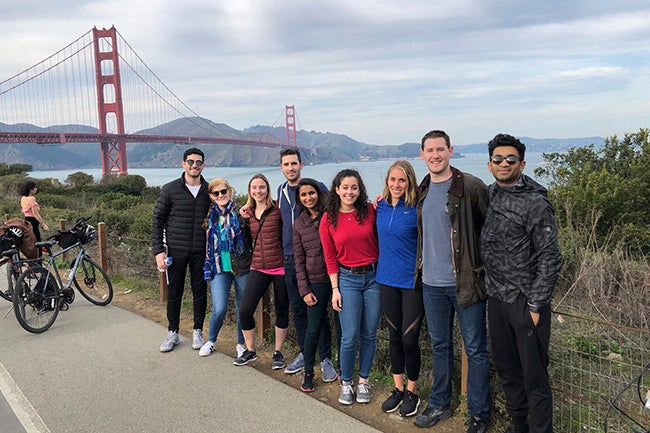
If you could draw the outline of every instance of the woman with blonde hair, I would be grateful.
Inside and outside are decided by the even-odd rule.
[[[262,174],[255,174],[249,182],[248,187],[248,201],[246,207],[251,232],[253,255],[249,274],[240,306],[240,320],[244,336],[246,348],[242,355],[234,361],[235,365],[242,366],[257,359],[255,344],[255,325],[254,314],[258,304],[271,283],[273,283],[276,320],[275,331],[275,349],[271,365],[274,370],[284,368],[285,364],[283,355],[281,351],[287,334],[289,319],[289,300],[284,277],[284,260],[282,238],[282,220],[280,210],[270,196],[270,186],[266,177]]]
[[[419,338],[424,312],[421,284],[418,284],[416,258],[418,234],[417,201],[417,182],[415,172],[411,164],[405,160],[398,160],[388,168],[384,184],[383,199],[378,202],[376,222],[379,244],[379,253],[377,279],[380,285],[382,306],[389,333],[389,354],[395,389],[382,405],[383,412],[392,412],[398,409],[401,416],[408,417],[416,414],[420,403],[417,387],[421,364],[421,356]],[[404,373],[408,384],[404,385]]]
[[[209,323],[209,335],[208,339],[199,351],[199,356],[208,356],[214,351],[217,338],[225,317],[229,301],[231,287],[234,282],[235,294],[235,305],[237,312],[237,331],[238,341],[236,349],[237,357],[241,356],[245,348],[243,335],[239,318],[239,307],[248,275],[251,262],[251,240],[249,228],[244,218],[239,216],[238,207],[234,200],[235,191],[226,179],[216,178],[208,183],[208,193],[212,202],[204,223],[206,231],[206,258],[204,268],[204,279],[210,283],[212,310]]]

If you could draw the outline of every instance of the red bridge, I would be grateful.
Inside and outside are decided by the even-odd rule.
[[[285,106],[286,138],[284,142],[266,134],[258,138],[259,134],[243,134],[239,136],[225,136],[210,123],[195,113],[172,92],[146,65],[114,27],[101,30],[94,28],[64,48],[41,62],[5,80],[0,82],[0,122],[0,143],[34,143],[39,144],[100,143],[103,176],[127,174],[126,143],[159,143],[192,144],[209,143],[272,147],[296,147],[295,107]],[[151,129],[179,119],[184,119],[192,123],[198,132],[193,136],[160,135],[148,133]],[[25,123],[55,125],[46,127],[47,132],[28,132]],[[139,131],[130,134],[125,131]]]

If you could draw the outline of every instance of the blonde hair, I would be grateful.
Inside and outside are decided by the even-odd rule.
[[[391,194],[388,185],[388,181],[391,171],[396,168],[400,169],[404,174],[406,178],[407,184],[406,190],[404,194],[404,198],[405,206],[415,206],[417,203],[417,182],[414,169],[410,163],[406,160],[397,160],[388,168],[384,183],[383,198],[388,202],[390,202]]]
[[[208,187],[208,192],[212,192],[216,187],[216,186],[220,184],[224,184],[229,191],[230,191],[231,199],[234,199],[235,193],[235,189],[229,183],[226,179],[222,178],[214,178],[209,182]]]
[[[262,179],[266,185],[268,191],[266,201],[266,206],[269,207],[273,205],[273,200],[271,196],[271,188],[268,180],[264,174],[258,173],[253,176],[250,180],[248,184],[247,191],[248,192],[247,205],[250,209],[255,209],[256,204],[250,193],[252,181],[256,179]]]

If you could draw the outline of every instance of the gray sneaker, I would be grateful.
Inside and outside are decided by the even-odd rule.
[[[294,374],[300,372],[304,367],[304,357],[302,353],[303,352],[300,352],[291,363],[290,365],[285,368],[284,372],[287,374]]]
[[[354,394],[353,385],[353,381],[346,382],[341,380],[340,390],[339,403],[346,405],[351,405],[353,402]]]
[[[358,383],[357,388],[356,397],[356,401],[359,403],[369,403],[370,401],[370,387],[369,383],[365,382],[366,383]]]
[[[328,357],[320,363],[322,374],[322,380],[325,382],[331,382],[335,381],[338,377],[338,373],[334,367],[332,362]]]
[[[193,332],[193,337],[192,348],[196,350],[199,350],[205,343],[203,332],[201,329],[194,329]]]
[[[174,349],[175,345],[179,344],[180,342],[179,336],[177,331],[169,331],[167,336],[160,346],[160,351],[163,352],[168,352]]]

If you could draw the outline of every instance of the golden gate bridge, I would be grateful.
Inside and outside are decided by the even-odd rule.
[[[269,134],[225,134],[208,121],[198,115],[182,101],[157,77],[113,26],[109,29],[94,28],[70,44],[39,63],[5,80],[0,83],[0,143],[64,144],[69,143],[100,143],[103,176],[128,174],[126,151],[126,143],[159,143],[192,144],[208,143],[271,147],[297,147],[295,106],[285,105],[285,142]],[[192,123],[193,135],[165,135],[151,133],[152,129],[180,118]],[[28,132],[26,124],[48,125],[43,132]]]

